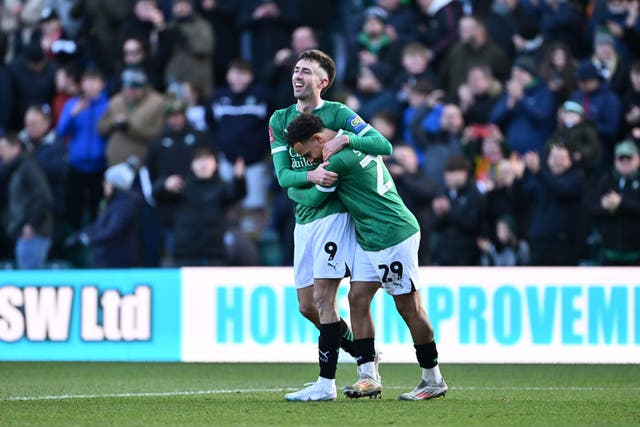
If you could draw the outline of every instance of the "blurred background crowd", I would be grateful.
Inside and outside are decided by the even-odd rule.
[[[344,102],[391,140],[395,151],[386,161],[402,197],[419,220],[422,230],[421,265],[640,265],[640,21],[639,0],[327,0],[322,2],[277,0],[3,0],[0,5],[0,205],[1,211],[0,258],[3,268],[63,268],[210,265],[291,265],[292,257],[293,206],[272,175],[267,126],[272,111],[292,105],[291,71],[300,51],[317,47],[334,56],[338,79],[325,98]]]

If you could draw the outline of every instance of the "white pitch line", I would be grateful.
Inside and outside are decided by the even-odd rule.
[[[218,389],[190,391],[157,392],[139,393],[118,393],[96,394],[71,394],[39,396],[18,396],[0,397],[0,401],[34,401],[57,400],[80,399],[122,398],[131,397],[157,397],[190,396],[221,394],[246,393],[276,392],[291,391],[296,390],[296,388],[284,388],[256,389]],[[470,391],[539,391],[543,392],[564,391],[606,392],[613,391],[625,391],[640,392],[640,387],[622,387],[618,388],[614,387],[491,387],[469,386],[453,386],[449,390]],[[385,387],[386,390],[402,390],[407,387]]]

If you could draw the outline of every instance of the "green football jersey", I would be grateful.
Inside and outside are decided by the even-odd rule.
[[[283,188],[300,187],[309,187],[313,184],[308,183],[306,177],[307,171],[317,168],[317,163],[311,163],[304,158],[299,156],[286,142],[286,129],[290,122],[300,115],[296,103],[285,109],[277,110],[269,120],[269,133],[272,157],[278,182]],[[349,147],[371,154],[387,155],[391,153],[392,147],[390,142],[352,110],[343,104],[325,100],[321,105],[311,112],[321,118],[325,127],[336,131],[343,130],[349,131]],[[313,208],[296,204],[296,222],[303,224],[340,212],[346,212],[346,209],[338,197],[329,197],[323,204]]]
[[[391,247],[401,242],[419,231],[417,220],[404,203],[398,193],[392,178],[381,157],[366,154],[356,150],[346,148],[330,157],[327,169],[339,174],[337,185],[331,188],[316,186],[309,188],[289,188],[289,195],[295,202],[312,207],[322,204],[326,198],[335,193],[347,208],[355,223],[357,241],[365,251],[377,251]]]

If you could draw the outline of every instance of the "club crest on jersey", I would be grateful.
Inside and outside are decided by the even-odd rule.
[[[270,143],[274,143],[275,141],[275,139],[273,135],[273,131],[271,126],[269,126],[269,139]]]
[[[355,114],[347,120],[347,124],[353,129],[356,134],[366,127],[366,123],[361,117],[356,114]]]

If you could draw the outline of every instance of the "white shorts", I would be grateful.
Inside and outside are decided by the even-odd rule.
[[[355,238],[355,230],[353,221],[347,213],[338,213],[317,220],[307,224],[296,224],[294,231],[294,277],[296,288],[304,288],[313,285],[314,278],[325,279],[340,279],[346,276],[354,254]]]
[[[420,232],[389,248],[378,251],[365,251],[371,266],[376,269],[378,279],[389,295],[401,295],[410,293],[419,282],[419,276],[418,251],[420,240]]]
[[[265,208],[267,204],[268,183],[271,181],[267,177],[267,165],[262,161],[253,164],[246,167],[245,172],[245,177],[247,185],[247,193],[245,197],[241,202],[241,206],[246,209],[254,209]],[[227,160],[221,153],[219,156],[219,164],[218,168],[221,179],[226,182],[231,182],[233,178],[233,173],[234,165]]]

